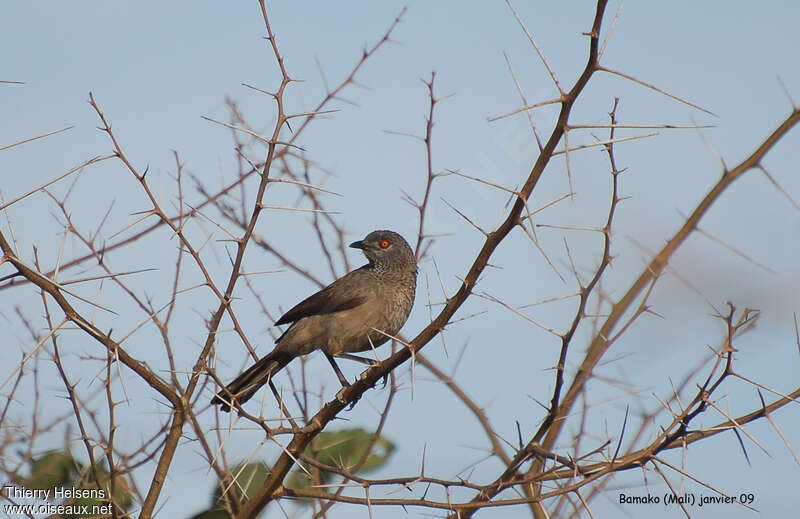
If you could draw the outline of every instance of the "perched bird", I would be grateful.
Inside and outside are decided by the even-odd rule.
[[[417,267],[414,253],[403,237],[393,231],[378,230],[370,233],[362,240],[352,243],[349,247],[361,249],[370,263],[350,272],[301,302],[284,314],[274,325],[291,323],[290,327],[277,339],[275,348],[213,397],[212,404],[220,404],[223,411],[230,411],[233,401],[242,404],[252,397],[254,393],[294,358],[322,349],[344,387],[349,384],[334,360],[335,356],[371,363],[368,359],[349,354],[365,351],[384,343],[399,331],[409,316],[414,300],[416,285]]]

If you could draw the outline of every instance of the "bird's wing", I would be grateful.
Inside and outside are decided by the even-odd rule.
[[[349,291],[343,289],[344,281],[352,274],[357,271],[353,271],[316,293],[308,297],[293,307],[275,322],[275,326],[294,322],[304,317],[315,315],[326,314],[353,308],[365,302],[364,294],[357,295]]]

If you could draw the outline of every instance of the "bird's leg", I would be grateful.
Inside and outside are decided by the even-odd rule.
[[[366,364],[370,367],[377,365],[381,361],[346,353],[341,353],[336,356],[346,359]],[[386,387],[388,379],[388,373],[383,376],[382,381],[381,389],[384,389]]]
[[[369,365],[370,367],[376,365],[380,361],[372,359],[359,356],[347,353],[341,353],[337,355],[338,357],[358,362]]]
[[[343,374],[338,366],[335,361],[334,357],[326,352],[325,351],[325,355],[331,365],[337,376],[343,388],[344,387],[349,387],[350,385],[346,378]]]
[[[336,395],[337,400],[344,403],[343,393],[350,385],[345,377],[342,373],[335,361],[332,355],[331,355],[326,352],[325,354],[332,367],[336,373],[342,385],[342,388]],[[352,410],[356,403],[358,399],[356,399],[349,406],[348,410]]]

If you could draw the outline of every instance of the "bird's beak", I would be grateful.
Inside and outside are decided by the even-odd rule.
[[[356,241],[350,244],[349,247],[353,248],[362,249],[362,250],[366,248],[366,247],[363,241],[359,240],[360,241]]]

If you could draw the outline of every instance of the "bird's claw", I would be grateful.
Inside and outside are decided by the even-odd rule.
[[[350,386],[342,387],[336,394],[336,399],[342,404],[347,404],[347,398],[345,398],[344,393]],[[355,405],[359,398],[357,398],[352,402],[351,402],[347,409],[349,411],[353,409]]]
[[[371,363],[369,367],[361,373],[360,378],[361,380],[365,380],[367,378],[369,371],[379,362]],[[386,388],[389,375],[388,373],[383,375],[381,381],[381,385],[380,389],[382,390]]]

